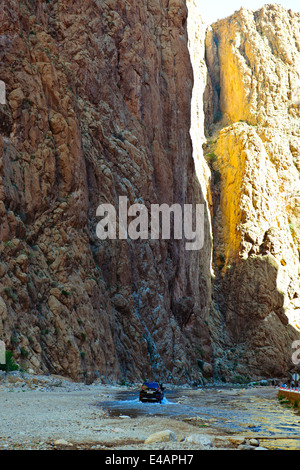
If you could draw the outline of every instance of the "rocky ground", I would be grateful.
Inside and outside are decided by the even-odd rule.
[[[134,418],[120,414],[116,416],[111,415],[101,406],[101,402],[113,400],[116,393],[122,390],[138,390],[138,385],[125,386],[94,383],[90,385],[72,382],[60,376],[36,376],[25,373],[14,372],[0,376],[0,398],[1,402],[0,415],[1,428],[0,433],[0,450],[26,449],[41,450],[61,449],[66,450],[90,449],[95,450],[183,450],[222,449],[257,450],[265,448],[260,444],[259,439],[252,439],[246,432],[244,436],[224,433],[213,420],[204,423],[200,416],[194,416],[184,419],[176,417],[152,416],[139,416]],[[260,387],[256,394],[266,393],[266,387]],[[273,388],[272,395],[276,396],[276,392]]]

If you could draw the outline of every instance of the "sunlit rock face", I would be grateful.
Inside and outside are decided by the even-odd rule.
[[[205,213],[205,248],[201,251],[186,251],[184,240],[99,240],[96,236],[96,210],[99,204],[110,203],[118,210],[119,196],[128,196],[128,204],[141,203],[150,209],[151,204],[207,204],[195,174],[190,133],[193,76],[187,41],[187,7],[183,0],[145,2],[141,0],[71,1],[62,0],[26,2],[4,1],[0,14],[0,36],[1,46],[0,77],[6,84],[7,105],[0,105],[0,249],[0,337],[13,352],[17,362],[36,372],[53,372],[77,378],[101,376],[104,380],[139,380],[143,378],[203,382],[203,364],[211,362],[211,348],[207,323],[210,300],[210,225],[206,206]]]
[[[207,138],[206,157],[211,163],[213,186],[213,220],[215,283],[212,319],[212,328],[216,349],[216,369],[222,374],[241,375],[252,373],[271,375],[286,373],[291,366],[292,340],[299,338],[300,324],[299,248],[300,234],[300,184],[299,180],[300,136],[300,16],[279,6],[268,5],[256,12],[242,9],[229,18],[217,22],[208,29],[206,40],[206,57],[211,81],[214,107],[206,122]]]

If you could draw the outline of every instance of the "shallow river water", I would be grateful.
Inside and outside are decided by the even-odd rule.
[[[142,415],[157,416],[165,416],[177,419],[190,419],[199,420],[203,427],[209,427],[228,434],[257,437],[261,445],[271,449],[300,449],[300,416],[299,411],[290,406],[281,404],[277,398],[278,390],[274,387],[250,387],[248,388],[212,388],[167,390],[162,404],[152,403],[140,403],[138,397],[139,391],[116,392],[114,400],[100,403],[102,407],[112,416],[126,415],[135,418]]]

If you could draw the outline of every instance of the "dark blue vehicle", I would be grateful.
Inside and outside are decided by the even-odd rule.
[[[161,403],[164,397],[164,387],[160,384],[156,382],[144,382],[141,388],[139,396],[139,401],[144,402],[156,402]]]

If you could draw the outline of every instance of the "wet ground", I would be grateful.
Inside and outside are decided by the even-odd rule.
[[[198,426],[214,428],[219,432],[226,434],[249,436],[259,438],[261,445],[271,449],[300,449],[300,411],[287,404],[280,404],[277,397],[278,389],[271,387],[254,387],[256,388],[223,389],[209,388],[192,390],[188,389],[181,389],[166,391],[162,404],[154,403],[141,403],[138,399],[138,390],[122,392],[116,392],[113,400],[101,402],[101,406],[113,417],[128,416],[135,418],[140,416],[165,417],[187,421],[198,421]]]
[[[168,385],[165,398],[162,404],[138,402],[140,384],[125,386],[95,383],[90,385],[75,383],[58,376],[38,376],[18,373],[8,374],[0,380],[0,449],[30,449],[49,450],[53,449],[136,450],[153,450],[162,448],[168,450],[197,450],[199,446],[188,439],[194,435],[203,435],[211,440],[213,449],[239,449],[245,445],[256,449],[300,449],[300,411],[288,403],[278,400],[278,391],[275,387],[261,386],[244,388],[231,386],[222,387],[212,386],[201,389],[183,388]],[[176,435],[176,441],[150,444],[146,444],[147,438],[154,433],[170,429]],[[260,445],[251,444],[251,438],[255,438]]]

